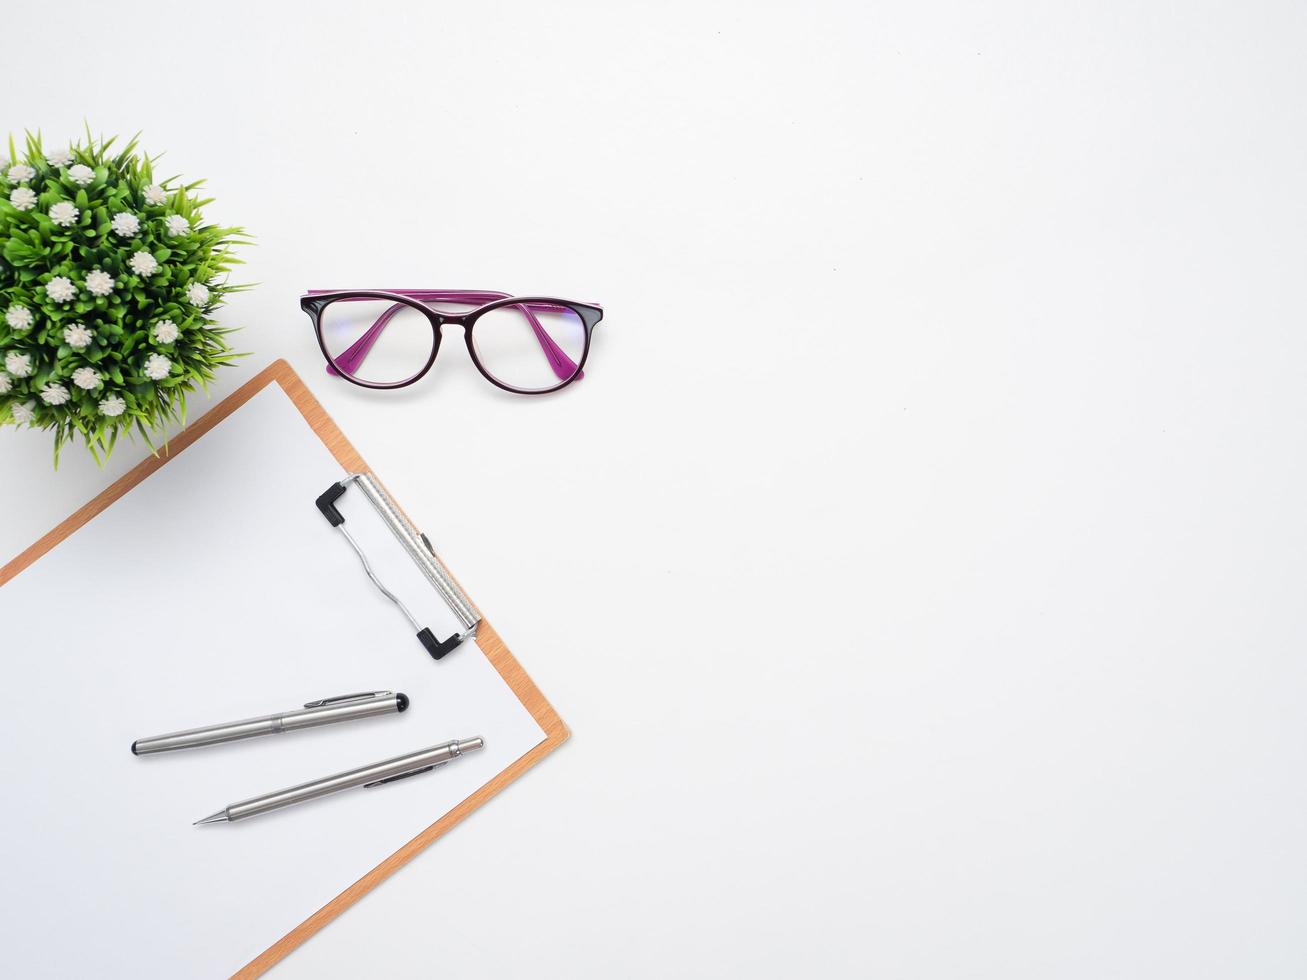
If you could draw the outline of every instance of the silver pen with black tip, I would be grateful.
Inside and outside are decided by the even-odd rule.
[[[409,705],[409,699],[405,694],[388,691],[372,691],[338,696],[305,703],[303,708],[239,721],[211,725],[137,740],[131,746],[132,754],[143,755],[218,744],[255,737],[300,730],[405,711]]]
[[[478,737],[461,740],[455,740],[425,749],[238,802],[196,822],[197,825],[237,821],[355,787],[373,787],[430,771],[468,753],[484,748],[484,740]]]

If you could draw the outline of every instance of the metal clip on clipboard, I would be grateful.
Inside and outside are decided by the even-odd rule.
[[[370,474],[353,474],[333,485],[317,498],[316,506],[332,526],[341,532],[358,556],[368,577],[383,595],[396,605],[414,628],[418,639],[433,659],[439,660],[470,636],[474,636],[481,618],[466,596],[437,559],[428,539],[408,521]],[[356,485],[428,580],[441,596],[461,625],[462,631],[440,641],[429,627],[422,626],[403,602],[379,581],[361,547],[345,527],[345,520],[334,504],[352,485]]]

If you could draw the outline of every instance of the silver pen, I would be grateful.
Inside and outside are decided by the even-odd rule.
[[[387,691],[375,691],[344,695],[308,702],[300,709],[238,721],[211,725],[137,740],[131,746],[133,754],[142,755],[217,744],[265,735],[276,734],[405,711],[410,703],[406,694]]]
[[[196,825],[236,821],[359,786],[372,787],[430,771],[467,753],[484,748],[484,740],[478,737],[456,740],[366,766],[322,778],[232,804],[209,816],[196,821]]]

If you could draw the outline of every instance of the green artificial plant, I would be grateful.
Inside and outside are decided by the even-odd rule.
[[[213,380],[216,370],[236,358],[214,316],[228,294],[247,287],[227,283],[235,245],[248,244],[241,229],[205,224],[200,210],[211,202],[195,193],[202,183],[155,178],[155,159],[140,153],[135,137],[115,150],[116,138],[92,138],[88,129],[85,141],[46,151],[39,135],[28,134],[21,152],[10,137],[8,160],[0,159],[0,427],[11,424],[53,431],[56,465],[61,446],[80,437],[99,463],[107,459],[120,435],[135,428],[153,450],[153,438],[170,424],[185,423],[187,394]]]

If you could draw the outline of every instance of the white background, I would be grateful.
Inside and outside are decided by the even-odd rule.
[[[1303,695],[1307,365],[1304,311],[1307,13],[1295,3],[1096,4],[261,4],[177,5],[17,4],[5,12],[4,118],[59,138],[81,126],[142,136],[180,174],[210,177],[211,218],[255,232],[247,276],[263,284],[225,312],[249,358],[224,378],[220,395],[279,355],[288,358],[436,545],[575,732],[572,742],[287,960],[275,976],[503,976],[1296,977],[1307,971]],[[304,287],[478,287],[597,300],[607,307],[585,380],[556,398],[512,398],[483,382],[452,330],[432,376],[404,394],[369,393],[327,378],[296,297]],[[0,553],[16,553],[143,455],[128,445],[103,473],[71,451],[56,475],[44,435],[0,432]]]

